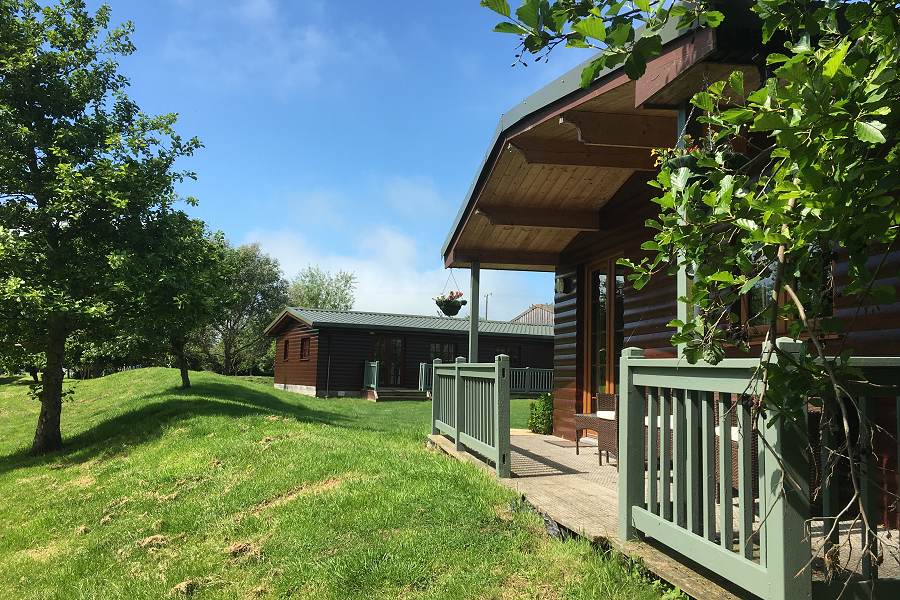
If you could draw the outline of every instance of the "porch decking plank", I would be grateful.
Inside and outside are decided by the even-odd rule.
[[[637,541],[623,541],[618,538],[618,477],[615,465],[598,466],[596,456],[591,452],[582,452],[580,456],[575,456],[573,449],[556,446],[547,442],[556,438],[513,431],[511,437],[513,478],[497,480],[503,485],[521,494],[530,505],[564,527],[592,541],[608,544],[619,552],[640,558],[648,570],[693,597],[715,600],[750,598],[735,594],[650,544]],[[456,459],[475,465],[492,475],[493,470],[484,462],[470,453],[456,450],[452,441],[441,435],[429,435],[430,443]]]

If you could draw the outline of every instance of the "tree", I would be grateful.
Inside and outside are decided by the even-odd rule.
[[[130,278],[129,283],[133,305],[129,313],[127,329],[143,340],[144,355],[171,353],[180,372],[183,388],[190,388],[190,382],[185,346],[191,338],[217,318],[224,305],[230,284],[224,272],[225,242],[222,234],[210,234],[202,221],[189,218],[184,212],[165,210],[159,212],[148,222],[136,251],[130,255],[128,269]]]
[[[283,277],[277,260],[263,253],[257,243],[234,248],[226,247],[223,265],[223,270],[228,282],[228,289],[222,309],[210,327],[217,347],[215,351],[220,362],[222,372],[227,375],[234,375],[253,357],[264,354],[271,342],[264,333],[265,328],[277,312],[283,308],[287,301],[287,283]]]
[[[862,498],[860,464],[872,455],[871,436],[855,435],[851,423],[868,419],[859,407],[860,389],[876,390],[849,363],[852,353],[841,344],[829,347],[828,336],[851,331],[855,320],[832,317],[826,307],[831,283],[827,267],[836,254],[850,265],[842,295],[855,299],[859,312],[896,301],[896,278],[886,271],[885,259],[896,246],[900,220],[900,111],[900,15],[894,1],[851,1],[760,0],[750,3],[761,27],[759,64],[763,82],[759,89],[747,89],[740,71],[692,96],[690,117],[701,134],[659,154],[659,218],[651,223],[658,233],[642,247],[652,255],[639,261],[625,261],[637,289],[657,273],[687,269],[693,281],[687,296],[679,299],[693,308],[691,318],[669,324],[677,330],[672,342],[685,345],[686,359],[718,362],[729,343],[747,348],[739,328],[731,327],[736,300],[755,292],[765,301],[761,311],[773,333],[781,321],[793,337],[807,336],[813,353],[796,360],[769,361],[774,345],[758,369],[763,391],[751,407],[756,418],[779,419],[804,432],[803,410],[808,403],[822,406],[821,427],[843,430],[843,440],[832,450],[821,479],[832,478],[838,465],[848,468],[854,494],[844,513],[857,507],[867,530],[873,525]],[[675,19],[680,27],[698,24],[716,28],[734,12],[713,10],[724,3],[701,1],[686,4],[597,0],[524,1],[514,14],[506,0],[482,0],[483,4],[506,18],[494,30],[520,35],[519,61],[526,52],[542,60],[558,45],[599,48],[605,52],[583,71],[582,83],[589,86],[601,68],[622,64],[630,78],[642,76],[647,60],[661,53],[661,29]],[[863,550],[879,561],[877,536],[872,536]]]
[[[104,5],[92,14],[81,0],[61,0],[57,5],[44,7],[32,0],[0,0],[0,157],[0,327],[3,340],[17,340],[29,353],[43,352],[46,361],[40,397],[41,407],[32,449],[37,454],[62,448],[60,424],[66,341],[74,330],[90,331],[94,322],[114,319],[128,304],[122,283],[124,260],[152,212],[175,201],[174,184],[193,174],[173,170],[176,159],[192,154],[200,145],[196,139],[184,140],[174,132],[176,115],[148,116],[127,95],[129,81],[119,72],[116,57],[132,54],[131,23],[110,28],[110,8]]]
[[[304,269],[291,281],[288,295],[290,304],[297,307],[339,310],[349,310],[353,307],[356,284],[356,277],[352,272],[340,271],[333,273],[323,270],[316,266],[309,266]]]

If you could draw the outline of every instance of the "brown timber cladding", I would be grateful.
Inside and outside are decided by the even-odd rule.
[[[338,392],[357,394],[362,390],[363,362],[376,360],[378,338],[399,338],[403,340],[401,380],[395,387],[415,389],[418,384],[419,363],[432,361],[431,343],[453,344],[454,356],[463,356],[467,351],[468,339],[466,333],[416,332],[397,330],[373,330],[324,326],[314,330],[289,317],[282,329],[276,335],[275,384],[315,386],[319,396],[334,395]],[[553,364],[553,337],[542,338],[481,334],[479,348],[479,362],[492,362],[498,352],[511,353],[513,366],[528,366],[536,368],[551,368]],[[310,361],[299,361],[300,339],[310,337]],[[285,340],[289,343],[289,359],[283,360]]]
[[[647,175],[636,174],[627,181],[616,195],[601,211],[603,231],[580,233],[561,254],[556,275],[574,282],[568,291],[555,295],[554,396],[554,435],[574,440],[574,414],[581,409],[584,363],[582,346],[586,316],[590,301],[589,285],[584,272],[585,265],[612,257],[624,257],[637,259],[646,254],[639,246],[652,237],[654,232],[645,226],[645,221],[658,215],[658,206],[650,201],[654,190],[646,186]],[[670,342],[671,331],[666,326],[676,315],[676,280],[660,274],[639,291],[635,291],[630,282],[626,282],[623,305],[624,319],[624,345],[643,348],[651,357],[673,357],[676,353]]]
[[[294,321],[287,324],[279,334],[276,342],[274,368],[274,383],[279,384],[286,384],[310,386],[315,386],[317,376],[316,372],[319,352],[319,338],[318,331],[300,322]],[[304,337],[309,339],[309,359],[301,359],[300,355]],[[285,346],[286,342],[288,346],[287,358],[285,354]]]

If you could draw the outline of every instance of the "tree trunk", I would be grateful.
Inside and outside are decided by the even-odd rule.
[[[176,359],[176,363],[180,371],[182,386],[181,384],[182,389],[189,389],[191,385],[189,374],[188,366],[184,350],[185,344],[183,340],[173,340],[172,345],[173,353]]]
[[[224,375],[233,375],[233,343],[228,339],[226,338],[222,340],[223,346],[223,364],[222,366]]]
[[[27,370],[30,375],[31,376],[34,383],[40,383],[40,379],[38,373],[39,373],[37,367],[33,366],[28,366]]]
[[[48,330],[46,354],[46,364],[43,374],[43,384],[40,397],[41,407],[31,453],[38,455],[60,450],[62,446],[61,429],[60,425],[62,401],[63,369],[66,337],[66,333],[58,318],[51,318]]]

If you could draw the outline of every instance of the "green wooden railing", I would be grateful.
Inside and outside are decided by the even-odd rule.
[[[363,389],[377,390],[378,388],[379,361],[365,361],[363,369]]]
[[[494,462],[498,477],[510,477],[509,383],[509,356],[499,354],[493,363],[465,363],[463,358],[457,358],[455,363],[444,364],[437,358],[433,364],[432,417],[432,434],[442,433],[454,439],[457,450],[469,449]]]
[[[514,368],[510,369],[510,388],[512,393],[523,393],[527,394],[536,393],[551,392],[553,388],[553,369],[547,369],[526,367],[524,368]]]
[[[433,365],[430,363],[423,363],[425,362],[419,364],[418,391],[429,391],[432,389],[433,373]]]
[[[764,599],[787,600],[810,598],[813,591],[810,564],[812,549],[806,522],[812,515],[809,493],[810,469],[804,436],[784,430],[779,421],[764,427],[762,433],[753,433],[748,399],[758,392],[758,359],[725,359],[715,366],[704,363],[691,365],[680,359],[649,359],[637,348],[624,349],[621,364],[619,495],[620,536],[625,539],[648,536],[710,569],[740,587]],[[859,358],[853,364],[869,371],[899,372],[900,360],[893,358]],[[804,345],[782,338],[776,343],[785,354],[800,353]],[[877,568],[868,557],[863,557],[860,578],[872,580]],[[828,515],[836,515],[827,499],[822,509]],[[784,484],[785,476],[799,483],[800,487]],[[900,433],[900,416],[895,433]]]
[[[510,392],[514,394],[519,393],[527,394],[549,392],[553,391],[553,369],[547,369],[527,367],[523,368],[509,368]],[[423,391],[432,390],[433,368],[432,363],[419,363],[419,383],[418,390]]]

